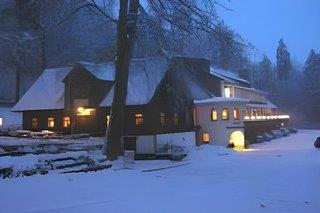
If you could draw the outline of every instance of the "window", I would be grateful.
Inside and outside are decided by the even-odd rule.
[[[163,127],[165,125],[166,121],[166,117],[165,113],[160,113],[160,123]]]
[[[211,110],[211,119],[212,121],[216,121],[217,119],[217,112],[213,107]]]
[[[256,115],[259,116],[261,116],[262,115],[261,110],[262,109],[257,109],[256,111]]]
[[[239,120],[240,118],[240,112],[238,108],[234,108],[233,112],[233,116],[235,120]]]
[[[242,114],[243,116],[247,116],[247,114],[245,113],[247,113],[246,109],[242,109]]]
[[[95,113],[95,109],[90,108],[78,107],[77,110],[77,116],[87,116],[94,115]]]
[[[227,108],[223,108],[222,111],[222,120],[228,120],[229,119],[229,115],[228,110]]]
[[[144,119],[143,115],[144,114],[138,113],[136,114],[135,115],[135,124],[138,125],[142,125],[144,123]]]
[[[4,125],[3,124],[3,118],[0,117],[0,126]]]
[[[256,116],[256,109],[251,109],[251,116],[254,116],[252,117]]]
[[[210,142],[210,134],[208,133],[204,133],[203,132],[202,137],[203,142],[208,143]]]
[[[63,127],[66,128],[70,127],[71,122],[70,117],[64,117],[63,120]]]
[[[38,129],[38,123],[39,125],[38,118],[32,118],[32,122],[31,126],[32,124],[32,129]]]
[[[54,118],[50,117],[48,119],[48,128],[53,128],[55,124],[54,122]]]
[[[224,90],[225,97],[230,98],[234,98],[234,87],[232,86],[226,86],[225,85]]]
[[[174,113],[174,125],[178,125],[179,123],[179,117],[178,113]]]
[[[107,115],[106,120],[106,122],[107,128],[110,124],[110,115]]]

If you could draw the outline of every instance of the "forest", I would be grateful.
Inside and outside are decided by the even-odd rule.
[[[275,59],[271,59],[263,53],[259,60],[252,60],[256,47],[251,43],[229,27],[219,15],[216,8],[225,6],[214,1],[182,0],[148,0],[141,2],[136,24],[137,28],[133,44],[132,58],[141,58],[157,56],[171,56],[175,55],[208,58],[211,62],[212,66],[227,69],[238,73],[244,78],[252,82],[253,86],[269,93],[270,100],[279,106],[282,111],[291,115],[293,123],[298,127],[319,128],[320,115],[318,111],[320,104],[320,54],[311,49],[308,58],[302,63],[291,58],[289,49],[286,45],[286,41],[280,37]],[[117,40],[118,0],[2,0],[0,4],[0,104],[14,104],[26,91],[45,68],[64,67],[80,61],[97,62],[104,62],[116,59],[117,51]]]

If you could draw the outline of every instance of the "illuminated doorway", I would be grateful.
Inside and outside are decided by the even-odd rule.
[[[236,131],[234,132],[230,135],[229,144],[230,145],[236,149],[244,149],[245,147],[245,141],[243,132],[239,131]]]

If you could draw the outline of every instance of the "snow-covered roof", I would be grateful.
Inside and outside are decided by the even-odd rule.
[[[115,64],[114,62],[102,63],[98,64],[87,62],[79,62],[78,64],[82,65],[83,67],[98,79],[103,80],[110,81],[114,81],[115,77]]]
[[[65,86],[63,80],[68,74],[71,71],[72,67],[65,67],[63,68],[45,69],[40,76],[36,81],[25,94],[12,109],[12,111],[40,110],[60,109],[64,109],[64,94]]]
[[[154,94],[157,87],[164,76],[169,67],[169,60],[164,57],[160,57],[156,58],[152,58],[133,60],[131,62],[129,73],[126,102],[127,105],[137,105],[146,104],[150,101]],[[111,106],[113,99],[114,91],[114,87],[112,87],[109,93],[105,97],[99,106]]]
[[[233,98],[219,97],[215,97],[213,98],[206,99],[200,100],[194,100],[194,104],[196,105],[200,105],[209,103],[226,102],[249,102],[249,100],[245,99],[237,98]]]
[[[246,105],[251,108],[259,108],[257,109],[262,108],[277,109],[278,107],[271,102],[272,101],[266,100],[266,102],[267,103],[263,104],[250,103],[246,104]]]
[[[228,81],[232,83],[236,83],[237,81],[242,83],[249,84],[250,84],[250,82],[240,77],[238,74],[231,71],[214,67],[212,67],[211,66],[210,71],[211,74],[223,79],[224,80]]]

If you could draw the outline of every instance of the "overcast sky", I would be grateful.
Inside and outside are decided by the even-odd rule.
[[[226,0],[222,0],[219,2],[234,10],[233,12],[227,11],[219,7],[218,11],[222,19],[224,19],[227,24],[244,38],[248,40],[256,46],[261,51],[265,53],[270,57],[272,61],[275,61],[276,48],[281,37],[283,38],[288,47],[292,57],[297,59],[302,63],[304,63],[309,53],[311,48],[313,48],[318,52],[320,52],[320,0],[230,0],[230,3]]]

